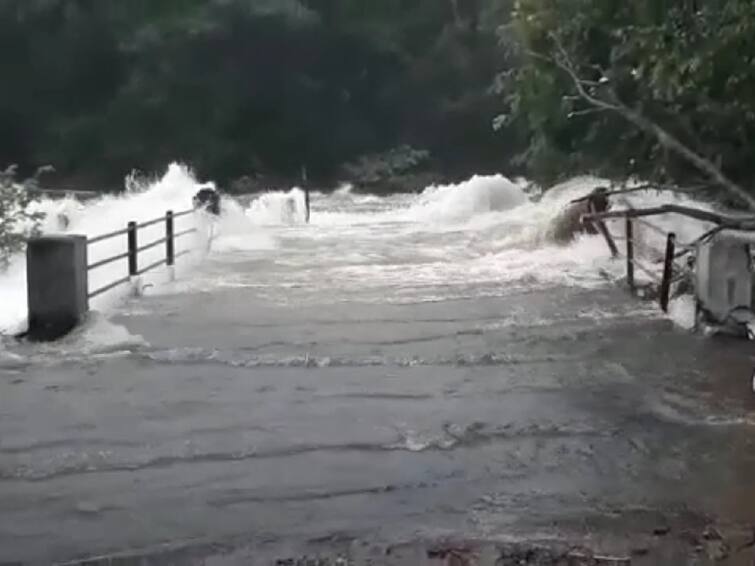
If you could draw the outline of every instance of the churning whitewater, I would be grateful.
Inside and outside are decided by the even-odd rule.
[[[179,242],[175,273],[160,269],[96,299],[87,321],[65,338],[50,344],[29,344],[10,337],[26,325],[23,256],[0,279],[0,427],[0,562],[48,563],[124,553],[152,556],[168,546],[187,552],[185,563],[223,545],[248,547],[253,555],[280,557],[315,540],[330,550],[341,541],[435,540],[448,534],[479,541],[510,537],[579,541],[585,524],[614,533],[620,552],[661,521],[682,533],[714,515],[736,520],[749,498],[755,461],[745,431],[755,420],[744,408],[698,390],[752,372],[749,357],[673,327],[655,304],[638,300],[619,288],[625,261],[612,259],[602,238],[585,234],[568,245],[553,244],[552,224],[566,204],[604,182],[581,177],[539,195],[524,183],[493,174],[407,194],[381,197],[356,193],[349,186],[311,195],[311,223],[305,223],[304,192],[297,188],[223,199],[219,218],[198,212],[177,218],[176,230],[198,229]],[[191,207],[193,194],[214,185],[199,183],[186,168],[176,165],[153,183],[130,183],[127,193],[80,203],[66,199],[39,203],[48,216],[43,230],[96,236]],[[125,260],[91,271],[90,288],[96,289],[128,274]],[[708,227],[669,216],[660,221],[686,243]],[[127,242],[121,237],[89,245],[91,263],[125,251]],[[652,265],[663,237],[639,231],[646,264]],[[628,196],[633,207],[656,205],[671,198],[645,192]],[[138,233],[141,246],[164,235],[159,223]],[[681,324],[690,309],[683,298],[672,315]],[[614,510],[637,509],[642,513],[618,520]],[[720,482],[720,462],[737,470]],[[160,245],[139,261],[160,260]],[[623,235],[620,221],[609,225],[617,240]]]
[[[553,219],[573,199],[582,196],[605,181],[594,178],[580,178],[550,189],[541,197],[527,191],[527,184],[496,176],[476,176],[461,184],[428,187],[418,194],[381,197],[354,193],[348,185],[328,194],[314,193],[311,225],[304,222],[304,193],[300,189],[274,190],[256,197],[225,198],[219,221],[199,214],[184,218],[178,229],[198,227],[197,235],[178,244],[192,254],[179,262],[176,273],[152,272],[125,289],[116,290],[94,300],[92,308],[105,313],[116,312],[125,298],[136,293],[157,294],[192,289],[210,290],[238,286],[257,287],[268,300],[279,302],[331,303],[354,298],[391,304],[492,296],[523,288],[556,286],[599,287],[621,277],[623,265],[610,259],[602,239],[585,235],[566,247],[553,244],[548,237]],[[42,232],[82,234],[92,237],[123,228],[128,221],[144,222],[169,210],[180,211],[191,207],[191,198],[200,188],[215,188],[213,183],[199,183],[187,168],[174,163],[162,178],[152,182],[128,181],[126,193],[83,203],[70,198],[42,201],[35,206],[46,215]],[[0,276],[0,333],[10,335],[24,330],[26,314],[24,257],[14,258],[7,273]],[[691,241],[709,227],[704,224],[670,216],[659,220],[662,227],[675,230],[681,241]],[[90,273],[90,290],[125,276],[126,259]],[[125,237],[90,246],[89,262],[125,252]],[[634,207],[688,199],[645,191],[632,194],[627,199]],[[161,225],[140,232],[140,242],[161,237]],[[161,249],[149,250],[142,260],[146,263],[160,257]],[[662,244],[647,233],[647,249],[661,249]],[[614,234],[621,235],[621,222],[609,225]]]

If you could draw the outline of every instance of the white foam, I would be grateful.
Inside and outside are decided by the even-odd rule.
[[[102,313],[94,311],[88,314],[85,322],[68,335],[59,341],[41,346],[38,351],[44,354],[53,354],[57,357],[77,357],[130,352],[149,345],[142,336],[132,334],[124,327],[112,322]]]
[[[500,175],[476,176],[460,184],[429,187],[419,195],[406,194],[383,197],[355,194],[346,187],[330,195],[313,194],[313,212],[311,225],[289,216],[285,208],[288,198],[302,205],[303,196],[298,190],[271,192],[257,198],[246,212],[248,224],[239,223],[238,234],[224,242],[227,254],[222,261],[235,262],[247,245],[272,252],[259,256],[274,261],[275,268],[268,262],[264,271],[248,274],[241,270],[228,270],[196,285],[204,290],[231,285],[256,289],[259,296],[283,305],[298,299],[318,302],[347,300],[378,301],[398,304],[480,296],[496,296],[510,288],[562,285],[596,288],[625,276],[625,262],[612,259],[601,236],[582,235],[569,245],[555,245],[549,238],[553,221],[570,202],[609,182],[595,177],[579,177],[550,189],[535,203],[527,195],[539,192],[519,178],[515,183]],[[681,240],[694,238],[708,228],[704,224],[678,216],[661,217],[662,228],[676,231]],[[691,198],[646,191],[630,195],[633,206],[655,206],[666,202],[691,203]],[[665,240],[646,236],[647,247],[662,256]],[[261,225],[273,242],[255,242]],[[623,236],[623,222],[611,222],[612,233]],[[660,270],[661,264],[652,264],[652,256],[645,263]]]
[[[473,217],[484,213],[505,211],[526,204],[529,200],[522,188],[500,174],[491,176],[475,176],[463,183],[428,187],[422,194],[419,200],[408,212],[408,216],[415,220],[426,222],[443,222],[467,220]]]
[[[691,295],[683,295],[670,301],[669,306],[669,318],[679,327],[686,330],[694,330],[696,323],[696,311],[695,298]]]
[[[44,199],[33,206],[47,215],[42,226],[43,233],[81,234],[93,237],[125,228],[129,221],[142,222],[164,215],[167,210],[178,212],[191,208],[193,195],[201,188],[214,186],[210,184],[199,184],[188,167],[173,163],[161,179],[147,184],[129,183],[129,191],[119,196],[104,196],[86,203],[78,203],[69,199],[57,200]],[[0,333],[6,334],[22,332],[26,326],[26,285],[25,262],[23,255],[12,258],[10,268],[0,275]],[[193,255],[179,259],[176,270],[179,275],[189,270],[198,258],[197,250],[206,249],[206,233],[200,229],[197,235],[190,235],[176,241],[176,252],[189,251]],[[94,290],[128,275],[127,261],[123,259],[92,271],[89,275],[89,289]],[[126,235],[118,237],[88,246],[89,264],[123,253],[127,250]],[[91,306],[96,309],[109,309],[129,293],[128,287],[122,287],[94,299]],[[139,244],[143,245],[163,237],[165,233],[164,224],[159,224],[139,230]],[[143,285],[158,285],[169,281],[170,275],[166,269],[158,269],[142,276]],[[144,267],[165,257],[162,245],[139,254],[140,267]],[[203,228],[193,214],[176,219],[176,231],[192,228]],[[68,221],[66,226],[59,214],[65,214]]]
[[[250,217],[241,205],[233,199],[224,198],[222,213],[219,219],[208,218],[210,225],[205,229],[212,232],[213,236],[210,248],[213,252],[238,252],[276,249],[276,240]]]
[[[312,224],[304,223],[304,193],[297,188],[259,194],[246,208],[226,197],[219,219],[198,213],[181,219],[177,228],[198,227],[200,236],[185,238],[178,248],[200,250],[178,262],[179,276],[190,271],[209,249],[214,252],[213,269],[197,272],[190,281],[161,288],[175,291],[198,289],[209,291],[224,286],[256,289],[260,296],[277,302],[303,299],[306,292],[312,301],[354,299],[400,303],[489,295],[519,286],[563,285],[593,288],[624,276],[624,261],[611,259],[601,236],[581,236],[569,245],[554,245],[547,237],[553,221],[569,202],[608,182],[594,177],[579,177],[550,189],[535,203],[528,195],[538,191],[519,178],[514,182],[501,175],[475,176],[463,183],[429,187],[420,194],[381,196],[355,194],[347,185],[328,195],[312,193]],[[82,205],[71,200],[43,201],[39,206],[48,213],[45,232],[60,231],[57,214],[64,212],[70,223],[63,232],[96,235],[126,226],[127,220],[145,221],[172,209],[176,211],[189,207],[196,190],[213,184],[200,184],[185,167],[173,164],[163,178],[147,184],[129,180],[129,192],[119,197],[108,196]],[[15,257],[7,273],[0,277],[0,333],[23,331],[26,310],[24,261]],[[709,228],[706,224],[669,214],[654,220],[665,230],[675,230],[680,242],[690,242]],[[671,202],[701,206],[690,197],[644,191],[626,196],[632,207],[647,207]],[[90,285],[93,289],[126,275],[125,260],[93,272]],[[663,237],[637,227],[635,231],[650,261],[664,249]],[[125,237],[91,246],[91,261],[125,252]],[[106,312],[129,292],[127,287],[95,301],[92,307]],[[148,293],[156,293],[169,278],[167,272],[160,270],[143,278]],[[141,244],[163,236],[160,224],[140,233]],[[264,270],[249,270],[242,265],[250,257],[266,260]],[[139,260],[147,263],[164,252],[158,247]],[[623,221],[610,222],[612,233],[623,236]]]
[[[265,226],[300,224],[305,222],[305,194],[300,188],[294,188],[287,192],[281,191],[268,192],[261,195],[254,200],[247,211],[247,215],[256,225]]]
[[[334,196],[343,198],[346,197],[350,197],[352,193],[353,189],[353,185],[350,183],[342,183],[334,192]]]

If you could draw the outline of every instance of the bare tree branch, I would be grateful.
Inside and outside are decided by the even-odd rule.
[[[619,114],[642,131],[654,135],[662,146],[676,153],[747,205],[750,209],[755,210],[755,199],[745,190],[726,176],[714,163],[693,151],[672,134],[651,120],[622,103],[614,93],[614,101],[609,102],[591,93],[585,88],[585,84],[592,84],[592,81],[586,83],[579,75],[566,50],[556,36],[551,34],[558,53],[554,59],[540,55],[541,59],[549,60],[565,72],[571,79],[578,94],[588,103],[597,108],[613,111]]]
[[[608,197],[650,190],[670,192],[685,194],[693,193],[713,188],[716,185],[708,184],[703,184],[684,188],[675,186],[657,184],[653,183],[648,183],[632,187],[622,186],[622,188],[612,190],[605,193]],[[589,199],[592,195],[588,195],[574,199],[569,203],[575,203],[584,201]]]
[[[590,221],[603,220],[611,218],[622,218],[626,217],[635,218],[665,214],[675,213],[694,218],[701,221],[714,223],[722,227],[740,230],[750,230],[755,229],[755,218],[751,217],[743,217],[729,216],[703,210],[672,204],[668,204],[660,206],[642,209],[631,209],[605,212],[591,215],[586,215],[583,220]]]
[[[571,118],[578,117],[586,115],[590,115],[601,112],[606,111],[605,109],[597,108],[590,108],[582,110],[569,112],[568,116],[566,117]]]

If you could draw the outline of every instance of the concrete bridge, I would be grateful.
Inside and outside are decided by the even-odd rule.
[[[200,289],[142,299],[125,307],[115,321],[146,340],[128,353],[66,354],[51,359],[29,351],[27,366],[0,369],[0,562],[70,560],[123,554],[152,557],[148,563],[185,563],[212,555],[220,563],[266,563],[303,554],[363,558],[366,547],[398,545],[395,556],[380,563],[410,564],[439,541],[468,549],[470,541],[514,541],[556,549],[579,544],[602,555],[640,557],[652,564],[677,564],[723,545],[712,529],[723,537],[731,553],[750,536],[755,465],[749,387],[754,355],[739,342],[712,341],[681,333],[618,290],[587,291],[564,288],[514,292],[494,299],[461,299],[393,306],[353,300],[287,305],[271,299],[264,285],[204,292]],[[498,546],[472,546],[487,556],[496,555]],[[214,277],[212,264],[204,267],[204,277]]]
[[[752,374],[755,356],[748,342],[706,338],[679,330],[654,304],[642,303],[596,273],[617,268],[586,240],[566,249],[542,249],[506,243],[516,223],[462,229],[409,222],[365,200],[343,207],[336,201],[310,225],[279,226],[252,233],[227,232],[214,253],[185,275],[91,318],[71,335],[52,345],[9,345],[12,355],[0,361],[0,563],[189,564],[294,564],[300,556],[320,556],[334,564],[751,564],[755,508]]]

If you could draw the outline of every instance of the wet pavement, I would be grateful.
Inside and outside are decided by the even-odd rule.
[[[751,564],[755,503],[755,402],[750,388],[755,352],[748,343],[688,335],[615,287],[595,290],[552,287],[511,290],[496,297],[392,305],[351,300],[283,305],[267,300],[249,287],[149,297],[132,303],[114,320],[145,339],[143,346],[33,358],[21,366],[0,368],[0,563],[46,563],[92,559],[99,564],[493,564]]]

